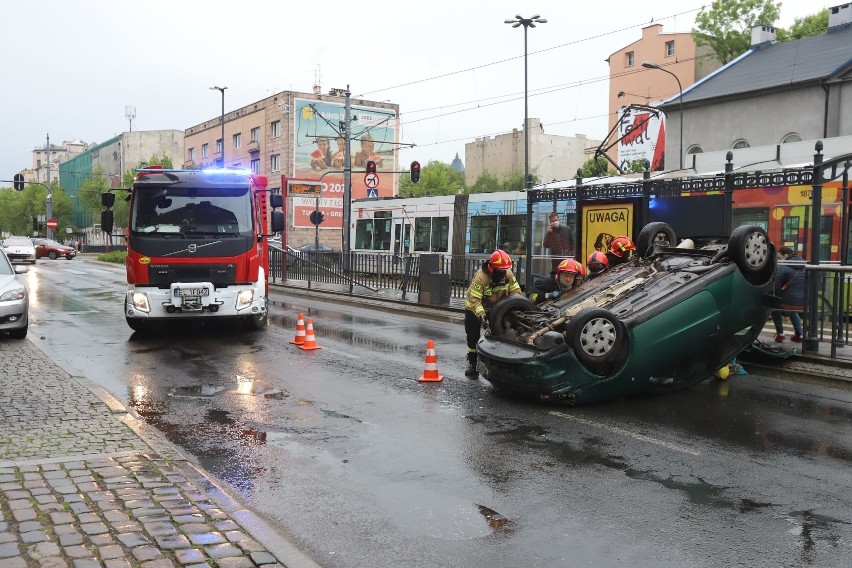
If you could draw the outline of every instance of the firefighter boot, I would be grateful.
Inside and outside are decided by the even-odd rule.
[[[469,378],[474,379],[478,377],[477,365],[477,361],[478,357],[476,352],[468,352],[467,354],[468,366],[465,370],[464,374]]]

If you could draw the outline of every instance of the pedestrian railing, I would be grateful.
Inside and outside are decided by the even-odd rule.
[[[827,342],[830,346],[830,356],[835,359],[838,355],[838,350],[850,344],[850,314],[852,314],[852,267],[833,264],[807,265],[805,268],[806,280],[803,325],[805,339],[803,347],[804,352],[817,351],[819,342]]]

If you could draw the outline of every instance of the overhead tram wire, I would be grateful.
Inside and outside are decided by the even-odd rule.
[[[418,84],[480,69],[523,58],[523,55],[512,57],[492,62],[442,74],[397,85],[369,91],[360,94],[355,98],[362,98],[382,92]],[[563,44],[531,52],[527,55],[534,55],[566,47],[587,41],[604,37],[639,27],[648,26],[648,21],[628,26],[618,29],[579,39]],[[701,10],[702,6],[660,18],[652,18],[652,21],[663,21]]]

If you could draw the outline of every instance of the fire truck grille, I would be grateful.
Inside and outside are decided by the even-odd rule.
[[[232,264],[219,264],[213,265],[197,264],[189,265],[148,265],[148,275],[150,285],[165,289],[169,288],[172,282],[212,282],[215,288],[223,288],[236,284],[236,266]]]

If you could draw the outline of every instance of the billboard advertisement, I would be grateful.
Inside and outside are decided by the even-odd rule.
[[[651,171],[659,171],[665,169],[665,116],[663,112],[631,105],[622,109],[622,113],[619,124],[618,162],[623,171],[629,171],[630,163],[636,160],[649,161],[651,165]]]
[[[319,209],[326,217],[319,229],[341,229],[343,220],[343,198],[344,140],[341,135],[345,114],[344,104],[340,103],[303,99],[294,99],[294,179],[322,181]],[[371,197],[392,197],[395,191],[395,174],[389,172],[396,171],[397,116],[393,109],[378,108],[353,105],[351,110],[350,159],[352,171],[352,199]],[[317,197],[293,197],[293,226],[297,228],[314,228],[308,216],[317,206]],[[378,184],[368,190],[365,180],[365,170],[368,159],[376,163]]]

